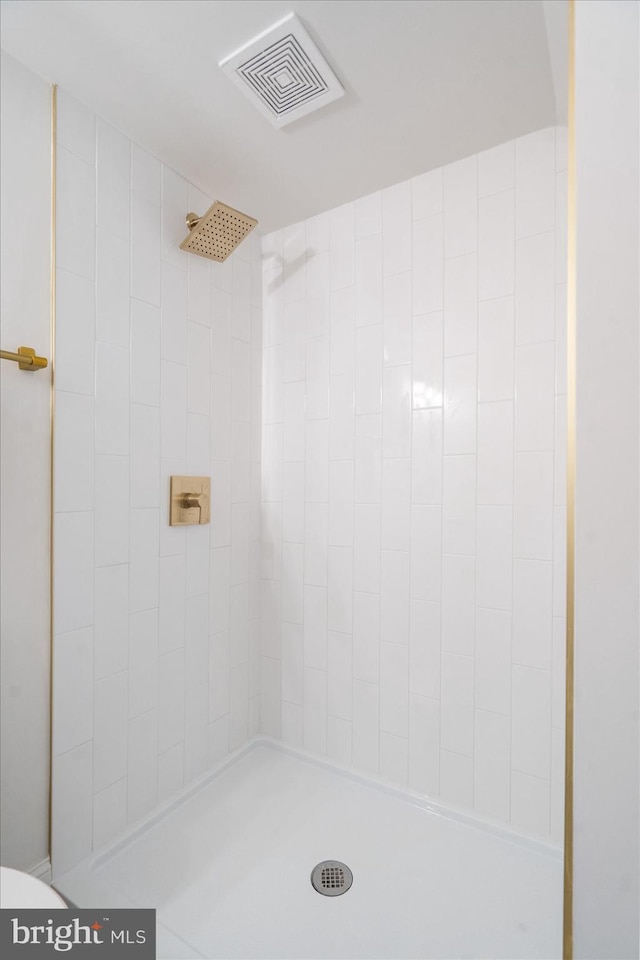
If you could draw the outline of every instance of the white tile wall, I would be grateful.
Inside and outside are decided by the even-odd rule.
[[[53,869],[59,873],[111,839],[255,732],[258,709],[258,569],[251,573],[250,554],[258,555],[260,532],[261,281],[259,240],[254,236],[224,266],[193,258],[179,250],[187,209],[203,209],[212,202],[191,190],[187,182],[61,91],[59,101],[58,249],[56,399]],[[211,526],[184,530],[167,526],[169,475],[176,474],[212,475],[213,515]],[[302,623],[301,581],[288,610]]]
[[[192,259],[179,250],[185,211],[209,202],[184,180],[66,96],[60,102],[59,246],[56,433],[54,775],[54,870],[65,869],[146,813],[260,730],[295,745],[560,842],[562,826],[564,448],[564,177],[554,129],[541,131],[380,192],[242,246],[225,266]],[[168,476],[186,472],[212,474],[212,524],[206,529],[170,529],[166,520]]]
[[[283,739],[538,834],[561,840],[563,690],[564,404],[564,170],[556,155],[556,131],[550,128],[400,184],[263,239],[268,349],[264,352],[263,583],[268,596],[282,596],[282,608],[263,623],[263,730],[273,730],[274,698],[281,682],[280,720]]]

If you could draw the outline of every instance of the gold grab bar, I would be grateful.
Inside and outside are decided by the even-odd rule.
[[[0,350],[0,359],[10,360],[18,363],[21,370],[33,371],[48,367],[48,362],[47,358],[38,356],[33,348],[21,346],[15,353],[8,351]]]

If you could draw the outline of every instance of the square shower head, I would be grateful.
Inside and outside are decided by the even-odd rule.
[[[201,218],[193,214],[187,214],[187,222],[190,232],[180,245],[181,249],[200,256],[220,262],[224,261],[257,225],[257,220],[217,200]]]

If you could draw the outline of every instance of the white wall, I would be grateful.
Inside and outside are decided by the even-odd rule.
[[[565,261],[566,154],[564,133],[550,128],[415,178],[264,238],[263,553],[262,730],[273,736],[544,837],[562,838],[565,596]]]
[[[576,3],[577,295],[577,428],[575,673],[574,938],[576,958],[638,958],[639,949],[639,795],[638,670],[639,659],[638,560],[639,477],[638,464],[639,397],[638,274],[639,236],[639,28],[637,3],[626,0]]]
[[[49,546],[50,484],[50,370],[28,373],[19,371],[16,365],[3,361],[0,373],[0,423],[1,629],[1,836],[2,864],[28,870],[48,856],[49,760]],[[1,56],[1,269],[2,273],[0,339],[1,348],[15,351],[20,344],[34,347],[41,355],[50,356],[50,85],[3,52]]]
[[[52,868],[57,875],[143,817],[258,730],[257,609],[250,570],[256,566],[260,532],[259,502],[261,343],[259,240],[251,238],[222,266],[179,251],[187,210],[202,212],[212,203],[174,172],[60,91],[58,114],[57,277],[53,794]],[[169,476],[176,473],[212,476],[212,518],[210,526],[172,529],[168,524]]]

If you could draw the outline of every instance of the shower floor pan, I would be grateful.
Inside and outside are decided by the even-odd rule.
[[[554,848],[476,824],[469,817],[444,815],[406,795],[264,742],[256,741],[245,752],[186,797],[115,846],[55,880],[56,887],[79,907],[156,907],[158,924],[157,957],[172,960],[192,958],[388,958],[510,958],[558,958],[561,954],[562,900],[562,860]],[[341,896],[320,896],[309,881],[312,868],[322,860],[343,861],[353,872],[353,886]]]

